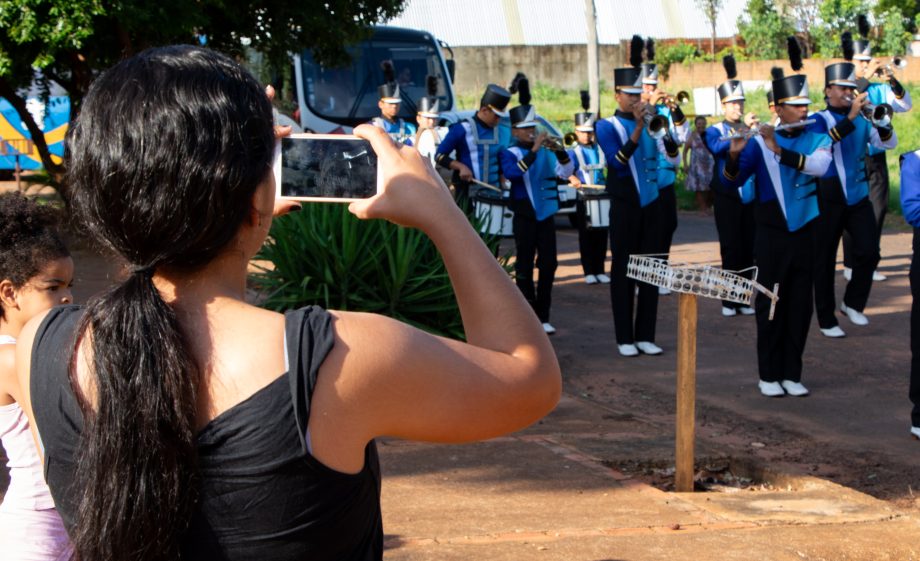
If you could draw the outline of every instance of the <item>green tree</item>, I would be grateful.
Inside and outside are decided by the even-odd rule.
[[[52,177],[60,177],[63,168],[52,161],[41,131],[29,112],[19,91],[31,83],[39,69],[41,81],[53,80],[62,86],[70,96],[72,112],[76,113],[94,75],[121,59],[152,46],[182,43],[205,43],[210,47],[241,58],[246,45],[262,53],[272,67],[279,70],[289,65],[288,53],[310,47],[318,61],[329,64],[347,59],[346,46],[368,36],[371,24],[399,15],[406,0],[324,0],[321,7],[287,0],[135,0],[0,0],[0,94],[14,106],[31,134],[46,169]]]
[[[915,21],[916,17],[920,14],[920,2],[917,0],[877,0],[874,9],[874,13],[881,23],[884,19],[884,15],[892,10],[896,10],[900,14],[903,19],[903,25],[907,31],[916,32],[917,29]],[[887,33],[887,28],[884,29]]]
[[[906,53],[907,47],[913,35],[908,31],[903,14],[897,8],[892,8],[887,11],[877,15],[880,30],[882,31],[881,37],[873,51],[874,55],[902,56]]]
[[[788,19],[779,14],[772,0],[749,0],[745,10],[739,18],[738,25],[739,33],[745,41],[747,53],[756,53],[757,58],[770,59],[786,58],[786,38],[795,32],[792,22]]]
[[[855,32],[857,15],[869,12],[868,0],[822,0],[818,10],[818,16],[820,23],[811,27],[811,32],[815,45],[815,49],[822,58],[831,58],[841,56],[840,35],[845,31]]]

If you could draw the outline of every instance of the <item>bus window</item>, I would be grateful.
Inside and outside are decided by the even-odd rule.
[[[452,105],[446,80],[443,62],[435,45],[422,42],[371,40],[353,48],[350,52],[352,61],[350,65],[338,68],[329,68],[318,65],[308,51],[301,54],[302,75],[305,98],[308,109],[318,117],[347,126],[353,126],[379,116],[377,90],[384,80],[381,63],[386,60],[392,61],[403,101],[399,115],[410,120],[415,118],[417,100],[426,94],[426,76],[433,75],[439,79],[438,95],[446,106]]]

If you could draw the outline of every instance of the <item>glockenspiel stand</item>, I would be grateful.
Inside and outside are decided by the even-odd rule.
[[[697,300],[699,296],[751,305],[755,290],[761,292],[771,299],[770,319],[772,320],[778,298],[778,284],[771,291],[756,282],[756,267],[752,279],[748,279],[737,273],[706,265],[674,264],[665,259],[647,255],[630,255],[626,275],[638,281],[669,289],[678,294],[676,402],[675,461],[675,491],[680,492],[693,492],[694,486],[696,371],[697,325],[698,313]]]

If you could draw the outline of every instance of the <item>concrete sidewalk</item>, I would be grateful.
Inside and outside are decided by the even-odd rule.
[[[767,485],[719,492],[671,493],[659,490],[605,466],[591,451],[602,445],[621,447],[631,439],[641,439],[646,444],[668,439],[669,427],[649,425],[646,421],[587,400],[565,396],[555,412],[535,426],[509,437],[457,447],[390,441],[379,442],[384,474],[383,508],[388,560],[419,560],[524,559],[606,561],[637,561],[681,558],[699,560],[920,560],[920,518],[915,510],[899,510],[886,502],[815,477],[766,476]],[[699,443],[700,454],[706,454],[706,442]]]

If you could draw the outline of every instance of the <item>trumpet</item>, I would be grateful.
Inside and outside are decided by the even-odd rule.
[[[893,113],[893,109],[891,105],[884,103],[876,105],[868,104],[862,107],[862,115],[876,127],[886,128],[890,126]]]
[[[896,56],[892,58],[891,62],[878,68],[875,74],[880,77],[888,75],[893,75],[894,70],[902,70],[906,68],[908,63],[906,57],[900,57]]]
[[[577,142],[577,136],[574,132],[570,132],[565,134],[563,138],[563,144],[566,146],[574,146]]]
[[[688,92],[684,91],[680,91],[674,96],[667,95],[664,97],[659,99],[657,103],[659,105],[668,105],[669,107],[678,106],[682,105],[690,101],[690,96]]]
[[[547,135],[544,140],[542,146],[545,147],[554,152],[562,151],[565,150],[565,143],[564,139],[558,136],[552,135]]]
[[[647,112],[644,118],[644,125],[649,135],[654,139],[660,139],[669,134],[669,122],[667,117],[657,114],[656,108],[649,104],[644,104]]]
[[[727,135],[720,137],[720,141],[729,141],[735,139],[749,139],[760,134],[759,125],[758,126],[746,129]],[[773,128],[776,131],[790,130],[807,126],[816,122],[815,119],[808,119],[798,122],[779,125]]]

